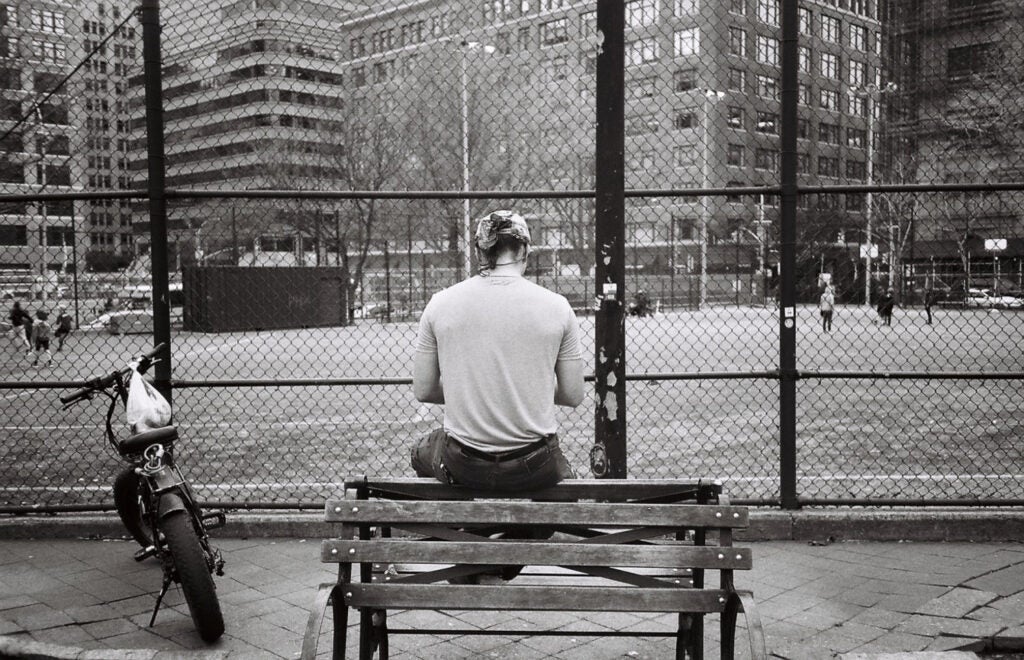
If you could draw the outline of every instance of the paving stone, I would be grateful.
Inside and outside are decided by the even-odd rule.
[[[1016,565],[992,572],[967,582],[965,586],[998,594],[1002,596],[1009,596],[1024,591],[1024,565]]]
[[[996,599],[998,595],[994,593],[980,590],[957,587],[942,595],[929,601],[917,609],[915,613],[934,615],[953,618],[963,617],[973,610],[989,603]]]
[[[897,627],[898,631],[933,637],[937,637],[941,635],[972,638],[979,639],[989,637],[1006,627],[1002,623],[967,619],[953,619],[945,617],[922,615],[913,615]]]

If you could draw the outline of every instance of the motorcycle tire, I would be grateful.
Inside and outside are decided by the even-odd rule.
[[[114,482],[113,489],[114,502],[118,514],[124,526],[138,544],[144,548],[150,547],[153,543],[152,536],[143,514],[143,509],[140,499],[143,495],[144,485],[132,468],[127,468],[119,473]]]
[[[188,512],[180,511],[173,511],[162,518],[159,524],[168,548],[195,627],[204,642],[210,643],[218,639],[224,633],[224,623],[211,572]]]

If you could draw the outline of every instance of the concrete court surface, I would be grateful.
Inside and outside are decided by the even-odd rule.
[[[297,658],[316,584],[334,579],[332,567],[319,562],[319,538],[235,538],[215,539],[227,558],[226,575],[216,580],[228,631],[219,642],[207,648],[194,632],[180,592],[172,588],[153,628],[147,626],[161,573],[153,559],[139,564],[132,560],[133,544],[126,541],[60,538],[0,540],[0,657],[155,658]],[[1011,651],[1024,648],[1024,545],[1004,542],[825,542],[752,540],[754,571],[737,572],[737,587],[753,591],[765,627],[770,655],[777,658],[964,658],[999,651],[1002,658],[1019,657]],[[392,636],[390,656],[396,660],[431,660],[445,658],[585,658],[589,660],[674,657],[670,639],[586,636],[591,630],[672,630],[673,615],[463,612],[459,613],[407,612],[390,614],[391,627],[513,627],[518,625],[580,631],[579,635],[560,637]],[[717,617],[711,617],[706,628],[708,658],[717,658]],[[739,631],[739,657],[747,657],[745,631]],[[329,630],[321,638],[321,652],[330,650]],[[969,652],[935,654],[957,649]]]

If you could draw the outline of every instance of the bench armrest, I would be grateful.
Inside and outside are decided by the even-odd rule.
[[[314,660],[317,656],[317,650],[320,632],[327,607],[337,584],[335,581],[330,583],[323,583],[319,585],[312,609],[311,609],[305,632],[300,656],[302,660]]]

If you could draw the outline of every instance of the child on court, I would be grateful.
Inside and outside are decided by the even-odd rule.
[[[58,342],[56,349],[57,353],[61,351],[65,341],[72,329],[72,317],[63,309],[59,309],[56,321],[56,328],[54,334]]]
[[[33,366],[38,366],[40,356],[44,353],[46,359],[45,366],[49,366],[52,361],[52,356],[50,352],[49,346],[51,334],[51,327],[47,320],[49,314],[44,310],[39,310],[36,315],[36,320],[32,327],[32,345],[35,351],[35,358],[33,362]]]

